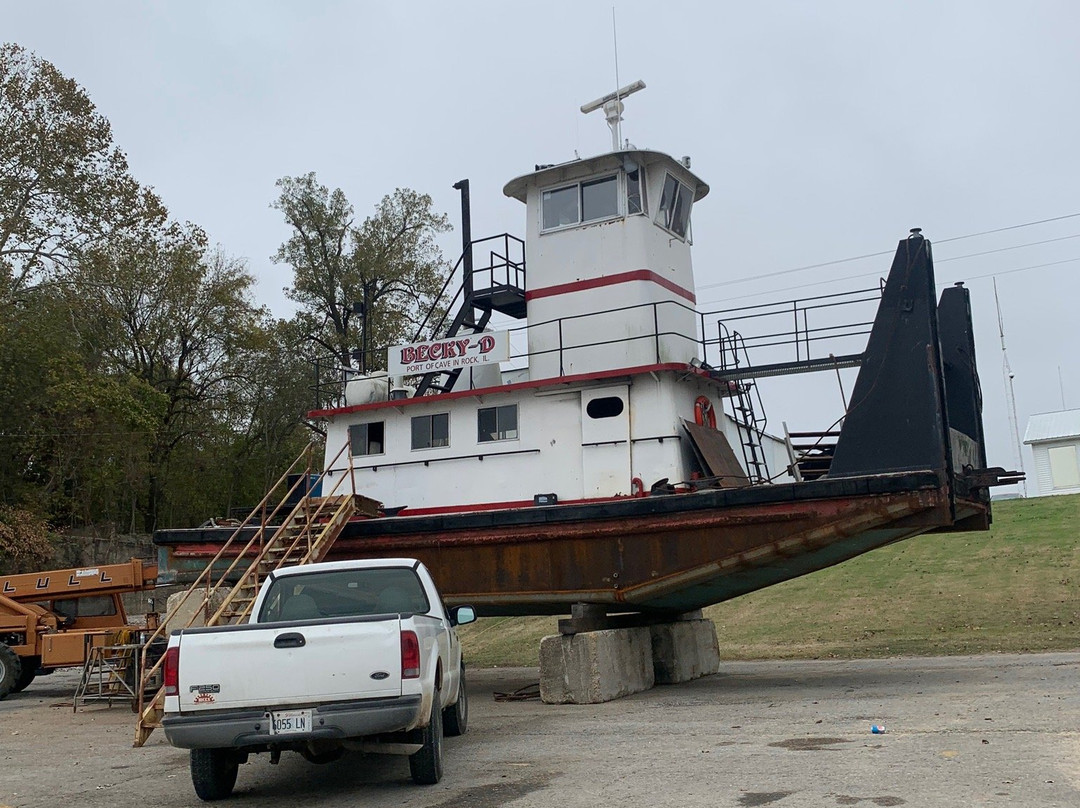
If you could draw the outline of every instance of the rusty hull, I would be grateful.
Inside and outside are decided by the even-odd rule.
[[[455,528],[454,519],[390,518],[362,521],[333,545],[327,560],[402,556],[420,558],[431,570],[448,604],[471,603],[483,615],[565,614],[574,603],[597,604],[609,611],[687,612],[825,567],[884,545],[977,515],[984,507],[976,501],[953,503],[944,484],[925,484],[900,490],[842,496],[716,506],[712,491],[663,498],[672,512],[641,515],[609,504],[608,515],[579,519],[563,518],[554,510],[522,509],[533,514],[551,513],[553,519],[514,524],[494,513],[487,529],[463,522]],[[218,545],[206,543],[178,543],[167,548],[172,568],[201,568]]]

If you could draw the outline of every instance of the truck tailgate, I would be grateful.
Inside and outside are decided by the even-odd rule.
[[[400,622],[398,615],[272,624],[257,624],[185,630],[181,635],[178,671],[180,712],[311,704],[335,701],[398,696],[401,692]]]

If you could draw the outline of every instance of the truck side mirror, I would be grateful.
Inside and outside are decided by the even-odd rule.
[[[450,620],[452,625],[463,625],[474,622],[476,618],[475,610],[472,606],[464,605],[455,607],[450,610]]]

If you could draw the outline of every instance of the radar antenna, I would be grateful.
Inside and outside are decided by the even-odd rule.
[[[640,79],[617,90],[580,107],[582,113],[587,114],[598,109],[603,108],[607,122],[611,130],[612,136],[612,151],[620,150],[622,113],[624,109],[623,98],[646,87],[645,83]]]

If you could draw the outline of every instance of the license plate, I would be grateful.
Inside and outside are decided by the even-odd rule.
[[[283,711],[271,712],[271,734],[280,735],[300,733],[305,733],[311,731],[312,725],[312,710]]]

